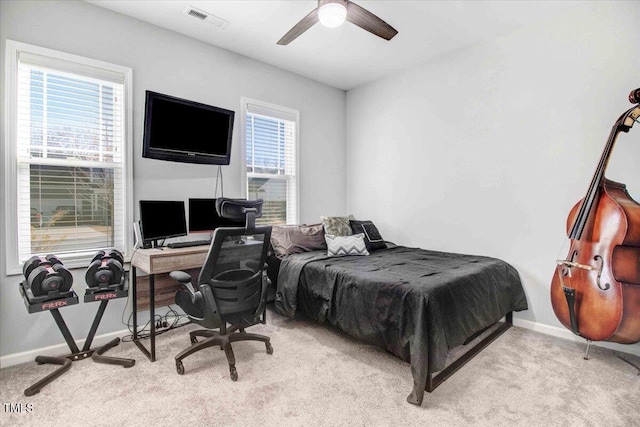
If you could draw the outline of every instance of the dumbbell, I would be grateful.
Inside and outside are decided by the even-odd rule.
[[[86,282],[89,287],[94,287],[107,286],[120,283],[123,275],[123,267],[124,259],[121,253],[113,248],[107,251],[98,251],[94,256],[87,270],[85,277]]]
[[[52,291],[68,292],[71,288],[73,283],[73,277],[70,272],[55,255],[48,255],[45,257],[33,256],[23,264],[23,273],[26,279],[27,288],[30,288],[34,296],[39,296],[46,295]]]
[[[107,257],[115,259],[122,264],[124,264],[124,258],[121,252],[115,249],[110,249],[106,251],[100,250],[96,253],[92,259],[90,264],[97,260],[101,260],[103,257]]]

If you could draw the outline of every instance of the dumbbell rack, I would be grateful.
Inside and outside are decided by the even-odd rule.
[[[90,348],[109,300],[128,296],[128,289],[125,285],[125,277],[123,276],[121,284],[100,288],[87,288],[84,298],[84,302],[101,302],[82,350],[79,349],[58,309],[79,303],[79,298],[73,289],[66,292],[53,291],[43,296],[34,296],[31,290],[24,282],[20,284],[19,288],[28,312],[33,313],[45,311],[50,311],[72,354],[61,357],[37,356],[35,360],[38,364],[49,364],[60,365],[60,367],[28,388],[23,392],[27,397],[38,393],[42,388],[56,379],[70,369],[73,361],[83,360],[91,356],[95,362],[102,363],[120,365],[126,368],[134,366],[135,360],[122,358],[102,356],[105,352],[119,344],[121,338],[115,338],[105,345],[97,349]]]

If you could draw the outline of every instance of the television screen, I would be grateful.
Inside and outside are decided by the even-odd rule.
[[[172,237],[187,236],[187,229],[185,215],[185,206],[183,201],[158,201],[140,200],[140,222],[142,238],[145,242],[155,241]]]
[[[211,232],[219,227],[244,227],[245,221],[228,219],[220,217],[217,213],[215,205],[216,199],[195,198],[193,199],[189,199],[189,232]]]
[[[150,91],[146,91],[145,122],[143,142],[143,157],[181,162],[228,165],[230,160],[234,115],[234,111],[224,109]]]

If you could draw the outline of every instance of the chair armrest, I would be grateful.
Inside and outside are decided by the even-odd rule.
[[[261,292],[260,303],[254,315],[256,319],[259,318],[265,310],[268,290],[271,282],[267,275],[267,271],[266,270],[267,266],[266,263],[262,271],[261,284]]]
[[[206,284],[201,285],[201,292],[198,292],[203,295],[204,303],[204,320],[198,323],[207,328],[212,329],[216,329],[221,327],[222,323],[214,297],[210,285],[205,283]]]
[[[191,300],[193,304],[196,304],[196,301],[202,297],[200,291],[195,291],[191,282],[191,277],[188,273],[181,271],[172,271],[169,275],[171,278],[181,283],[191,294]]]
[[[190,283],[192,279],[190,275],[187,273],[183,271],[172,271],[169,275],[171,278],[183,284]]]

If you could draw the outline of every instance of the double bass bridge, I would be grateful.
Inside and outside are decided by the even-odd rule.
[[[579,268],[591,271],[596,269],[593,266],[582,264],[575,262],[567,260],[557,260],[556,262],[558,266],[563,266],[571,268]],[[570,269],[569,271],[568,269],[569,273],[568,275],[570,276]]]

